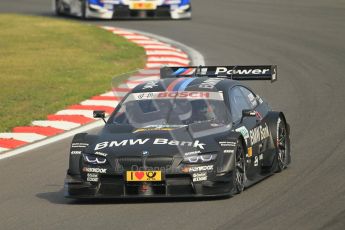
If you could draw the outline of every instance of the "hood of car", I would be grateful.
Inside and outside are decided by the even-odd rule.
[[[123,156],[129,157],[146,156],[184,156],[193,153],[206,153],[215,152],[220,150],[217,140],[217,137],[224,136],[226,132],[229,132],[230,127],[226,125],[218,125],[210,123],[203,123],[198,125],[162,126],[153,126],[136,128],[131,126],[122,126],[116,125],[106,126],[96,140],[89,146],[88,151],[90,153],[99,152],[116,157]]]

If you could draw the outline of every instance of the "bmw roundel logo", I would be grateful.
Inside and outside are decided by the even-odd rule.
[[[145,150],[145,151],[142,152],[143,157],[144,156],[148,156],[149,154],[149,152]]]

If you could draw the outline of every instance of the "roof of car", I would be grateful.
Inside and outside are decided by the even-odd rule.
[[[230,88],[236,85],[242,85],[237,81],[232,80],[228,79],[216,78],[198,77],[196,78],[190,77],[183,77],[179,78],[170,78],[157,80],[153,81],[149,81],[141,84],[135,87],[132,91],[132,93],[149,92],[172,91],[226,91]]]

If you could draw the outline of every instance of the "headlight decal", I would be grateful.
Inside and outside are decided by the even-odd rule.
[[[84,154],[83,157],[85,163],[98,165],[101,164],[105,164],[107,162],[106,158],[103,157],[90,155]]]
[[[217,154],[205,154],[201,155],[187,156],[185,156],[183,162],[186,163],[193,163],[191,164],[200,163],[205,163],[216,160],[217,156]]]

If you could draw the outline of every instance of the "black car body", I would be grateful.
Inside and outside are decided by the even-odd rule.
[[[126,95],[111,115],[100,133],[96,135],[82,133],[75,136],[71,145],[69,165],[65,182],[65,196],[72,198],[87,198],[110,197],[120,198],[139,197],[195,197],[232,195],[241,192],[246,187],[276,172],[283,170],[290,162],[290,153],[289,126],[283,113],[279,111],[272,111],[268,104],[250,89],[234,79],[241,80],[276,80],[276,66],[233,66],[231,67],[166,67],[161,69],[161,80],[147,82],[139,85]],[[95,111],[95,117],[105,118],[103,111]]]

